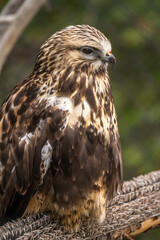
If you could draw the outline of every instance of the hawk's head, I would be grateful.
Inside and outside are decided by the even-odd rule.
[[[42,46],[39,53],[36,61],[35,70],[39,72],[47,72],[49,73],[55,70],[60,70],[68,67],[69,65],[73,67],[85,65],[89,65],[92,69],[92,74],[95,70],[96,72],[100,69],[107,69],[108,63],[110,62],[115,64],[116,60],[114,56],[112,55],[111,50],[111,45],[108,39],[98,30],[93,27],[86,25],[77,25],[75,26],[70,26],[62,30],[57,32],[50,37]]]

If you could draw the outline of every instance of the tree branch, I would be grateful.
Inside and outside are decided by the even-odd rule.
[[[82,219],[82,226],[78,232],[64,232],[63,226],[62,226],[55,220],[51,219],[50,215],[42,214],[24,217],[12,222],[6,224],[0,228],[0,234],[2,240],[12,239],[14,238],[19,240],[22,239],[70,239],[78,240],[79,239],[91,240],[96,239],[120,239],[127,238],[131,240],[133,239],[133,237],[151,228],[156,227],[160,225],[160,171],[156,171],[148,174],[144,176],[140,176],[129,181],[124,182],[122,192],[112,200],[111,206],[107,206],[106,213],[106,220],[101,224],[99,224],[95,221],[91,221],[91,218],[86,219]]]
[[[48,0],[37,0],[39,1],[33,0],[10,0],[3,10],[2,11],[0,15],[0,51],[1,55],[0,62],[0,73],[1,71],[3,66],[8,56],[20,35],[25,28],[39,10],[47,1]]]

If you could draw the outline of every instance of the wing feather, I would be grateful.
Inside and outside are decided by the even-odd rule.
[[[22,215],[24,212],[30,199],[41,184],[43,182],[44,174],[42,174],[42,160],[41,152],[43,147],[49,139],[51,145],[55,147],[56,140],[61,138],[61,137],[66,125],[66,111],[57,108],[57,106],[53,107],[46,107],[46,100],[38,102],[38,88],[37,91],[37,97],[33,98],[29,97],[29,101],[26,97],[30,94],[27,92],[32,90],[31,86],[26,91],[26,84],[20,86],[20,88],[16,87],[17,91],[15,90],[10,95],[4,103],[0,111],[0,115],[2,115],[0,123],[0,220],[6,215],[8,215],[12,218],[16,218]],[[44,163],[46,168],[49,161]],[[24,103],[23,102],[25,98],[25,108],[23,108]],[[13,103],[13,98],[15,102],[16,108]],[[34,96],[35,94],[35,84],[34,86]],[[11,112],[14,117],[11,118]],[[17,94],[20,96],[18,99]],[[9,127],[7,129],[7,123]]]

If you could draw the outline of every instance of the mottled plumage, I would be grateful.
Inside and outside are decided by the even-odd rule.
[[[33,73],[14,88],[4,102],[0,110],[0,217],[3,222],[4,217],[16,218],[24,214],[48,211],[56,218],[61,218],[67,227],[76,225],[83,215],[90,215],[103,222],[105,215],[105,202],[111,200],[122,180],[121,149],[116,116],[112,94],[111,85],[107,70],[108,62],[115,63],[115,59],[111,52],[111,44],[101,32],[94,28],[87,25],[78,25],[66,28],[52,35],[42,46],[37,57]]]

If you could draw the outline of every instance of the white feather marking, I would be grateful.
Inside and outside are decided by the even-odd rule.
[[[68,121],[69,117],[67,117],[65,122],[64,122],[63,126],[59,128],[60,130],[61,131],[62,131],[67,127],[68,123]]]
[[[66,98],[62,97],[57,98],[56,96],[52,95],[52,96],[48,98],[46,107],[52,106],[56,106],[60,109],[64,111],[67,111],[72,112],[72,107],[73,109],[72,105],[73,107],[71,100],[69,98],[65,97]]]
[[[89,120],[90,116],[90,112],[91,110],[89,105],[86,100],[84,101],[82,102],[84,103],[81,103],[74,108],[73,111],[70,116],[69,120],[69,124],[71,125],[75,125],[77,123],[81,123],[78,118],[81,116],[87,121]]]
[[[44,126],[45,122],[44,120],[40,119],[39,125],[38,126],[38,130],[41,131]]]
[[[87,101],[85,101],[83,102],[84,106],[84,109],[82,114],[84,118],[85,119],[89,118],[87,117],[90,116],[91,109]]]
[[[28,144],[33,136],[33,134],[31,133],[27,133],[24,135],[25,136],[21,138],[20,141],[25,141],[26,143],[27,144]]]
[[[42,172],[41,178],[43,181],[43,178],[45,175],[50,165],[50,163],[52,159],[52,147],[49,142],[48,140],[45,145],[43,147],[41,151],[41,174]],[[43,170],[45,171],[42,171]]]

